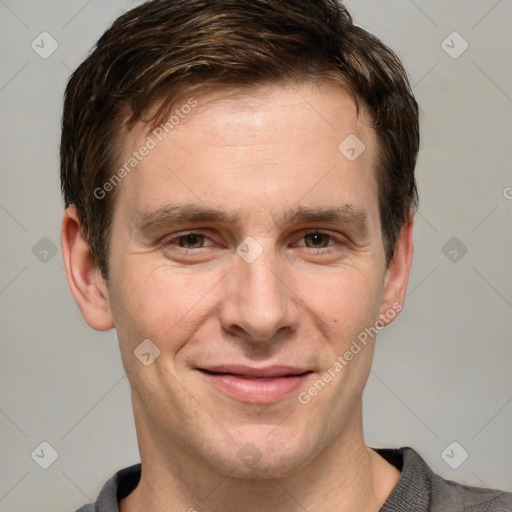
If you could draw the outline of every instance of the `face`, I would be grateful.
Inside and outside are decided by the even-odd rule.
[[[118,186],[110,246],[108,305],[116,323],[123,362],[129,377],[138,432],[149,444],[150,439],[169,455],[183,453],[221,471],[243,475],[263,473],[284,474],[310,462],[328,447],[360,436],[361,395],[369,373],[374,341],[365,329],[380,328],[398,313],[403,295],[403,277],[386,268],[378,208],[378,190],[373,166],[378,150],[369,121],[346,91],[332,84],[269,87],[230,96],[220,93],[196,97],[197,106],[183,110],[168,134],[158,136],[140,122],[126,138],[126,161],[151,138],[155,144]],[[366,146],[364,152],[357,157],[354,135]],[[351,135],[349,147],[339,145]]]

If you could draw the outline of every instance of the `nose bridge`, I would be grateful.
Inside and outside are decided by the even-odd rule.
[[[247,339],[260,342],[269,340],[284,327],[293,327],[296,320],[293,315],[294,308],[291,290],[283,282],[286,278],[286,273],[270,241],[265,244],[247,239],[238,247],[234,270],[230,274],[229,292],[226,297],[221,320],[228,331],[240,333],[242,328]]]
[[[276,265],[276,258],[269,257],[269,250],[266,254],[262,254],[258,259],[251,263],[241,262],[239,263],[241,279],[241,288],[245,290],[245,294],[242,290],[242,296],[245,297],[256,305],[260,304],[271,306],[284,305],[285,301],[282,300],[283,286],[279,273],[278,265]]]

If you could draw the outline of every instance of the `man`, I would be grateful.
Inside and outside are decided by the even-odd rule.
[[[95,505],[84,506],[80,511],[273,511],[512,511],[511,494],[455,484],[435,475],[413,449],[377,450],[364,445],[361,396],[370,371],[376,334],[402,311],[411,263],[413,215],[417,202],[414,171],[419,145],[418,108],[400,61],[383,43],[353,23],[347,10],[334,0],[156,0],[142,5],[120,17],[98,42],[96,49],[71,77],[66,93],[62,135],[62,186],[66,204],[61,239],[66,271],[72,292],[86,322],[97,331],[116,327],[124,366],[130,383],[141,464],[121,471],[106,483]]]

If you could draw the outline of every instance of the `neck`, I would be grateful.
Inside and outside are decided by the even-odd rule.
[[[191,512],[238,512],[241,508],[246,512],[259,512],[266,509],[275,512],[352,512],[357,511],[378,512],[398,481],[400,475],[399,471],[366,446],[363,439],[360,409],[355,422],[347,433],[299,469],[277,477],[268,472],[268,477],[255,478],[234,476],[219,471],[177,446],[162,448],[163,444],[155,442],[144,424],[137,424],[142,467],[141,481],[138,486],[128,497],[121,501],[121,512],[141,512],[145,510],[156,512],[186,511]]]

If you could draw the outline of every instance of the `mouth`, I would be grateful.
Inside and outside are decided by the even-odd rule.
[[[280,401],[301,387],[312,372],[312,370],[288,366],[271,366],[263,368],[257,368],[241,365],[222,365],[198,369],[211,385],[230,397],[242,402],[266,404]]]

